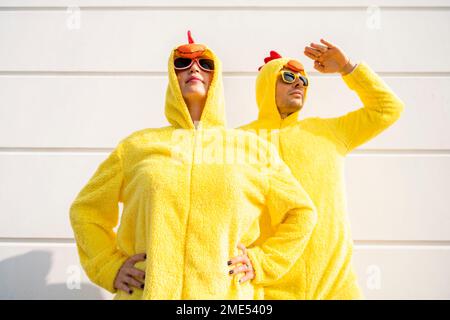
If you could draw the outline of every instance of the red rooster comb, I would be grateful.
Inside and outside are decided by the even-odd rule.
[[[276,51],[272,50],[271,52],[270,50],[270,55],[268,57],[264,58],[264,61],[266,65],[269,61],[270,61],[280,58],[282,58],[282,56],[278,53]],[[260,70],[263,66],[260,66],[258,69],[259,72]]]
[[[188,43],[190,44],[195,43],[195,42],[192,37],[191,35],[191,31],[189,29],[187,33],[188,37]]]

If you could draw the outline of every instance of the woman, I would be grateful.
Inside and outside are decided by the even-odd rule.
[[[165,115],[172,126],[156,129],[140,130],[123,139],[98,169],[71,206],[70,216],[82,265],[91,281],[116,294],[115,299],[262,299],[262,287],[279,279],[302,253],[316,222],[316,214],[311,201],[285,165],[280,160],[274,147],[251,133],[225,129],[221,68],[221,63],[214,53],[204,45],[195,44],[189,34],[189,43],[173,49],[168,62],[169,82],[166,96]],[[268,212],[278,231],[261,245],[248,248],[259,236],[259,218],[263,212]],[[118,202],[123,202],[123,212],[116,239],[113,229],[118,223]],[[239,255],[238,246],[241,242],[243,255]]]

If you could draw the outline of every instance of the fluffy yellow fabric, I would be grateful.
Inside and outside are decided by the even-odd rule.
[[[352,251],[353,245],[348,215],[346,209],[344,178],[344,157],[353,149],[377,135],[398,119],[404,107],[403,103],[373,71],[362,61],[352,72],[342,77],[349,88],[357,93],[363,104],[362,108],[337,118],[310,118],[298,121],[298,111],[281,120],[275,101],[275,86],[278,72],[289,59],[283,58],[271,61],[262,68],[257,79],[256,92],[259,111],[259,119],[241,128],[245,130],[255,130],[258,134],[276,145],[282,158],[313,200],[318,212],[318,223],[304,252],[290,271],[274,284],[265,287],[265,299],[353,299],[362,298],[352,263]],[[273,231],[268,223],[269,219],[261,216],[261,237],[256,243],[271,235]]]
[[[157,129],[144,129],[133,133],[122,140],[98,168],[87,184],[80,192],[70,208],[70,217],[82,266],[92,281],[113,293],[117,299],[262,299],[263,287],[277,280],[290,269],[305,247],[317,221],[317,214],[310,199],[287,167],[281,160],[274,146],[253,134],[239,130],[225,129],[221,65],[214,53],[209,51],[215,62],[215,70],[203,113],[197,129],[193,124],[181,93],[173,66],[173,50],[169,60],[169,82],[166,97],[165,114],[171,126]],[[144,252],[148,255],[146,260],[135,265],[146,272],[144,290],[134,289],[132,296],[113,287],[116,274],[127,257]],[[240,253],[236,245],[240,242],[249,247],[248,252],[256,273],[256,278],[241,284],[237,281],[243,276],[230,276],[227,261]],[[260,236],[259,219],[263,213],[271,217],[271,227],[277,229],[276,233],[258,246],[252,244]],[[112,230],[118,223],[118,202],[123,202],[123,211],[117,235]]]

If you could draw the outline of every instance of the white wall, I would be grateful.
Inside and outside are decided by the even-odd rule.
[[[180,1],[111,0],[73,1],[41,0],[1,0],[0,9],[0,298],[110,298],[109,294],[90,284],[80,268],[68,219],[68,208],[77,193],[118,140],[138,129],[166,125],[163,115],[166,63],[170,49],[186,40],[186,30],[191,29],[197,42],[206,42],[223,60],[229,125],[234,127],[256,118],[253,87],[257,68],[270,49],[276,49],[284,55],[296,56],[304,62],[312,77],[308,100],[303,117],[311,115],[334,116],[358,108],[361,104],[339,77],[319,75],[302,53],[304,45],[324,37],[341,46],[356,60],[364,60],[381,75],[406,104],[406,110],[400,121],[376,139],[354,152],[347,161],[347,180],[348,202],[355,242],[355,261],[361,286],[368,298],[450,298],[450,219],[449,215],[450,163],[450,58],[450,1],[439,0],[291,1],[264,0]],[[81,278],[81,289],[67,289]],[[80,10],[67,9],[69,5],[79,6]]]

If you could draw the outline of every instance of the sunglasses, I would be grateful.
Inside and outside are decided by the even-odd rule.
[[[175,70],[185,70],[189,68],[193,65],[195,61],[199,67],[204,71],[208,72],[212,72],[214,69],[214,62],[212,59],[204,58],[197,58],[193,59],[189,58],[177,57],[179,58],[174,59],[174,66]]]
[[[286,83],[290,84],[295,82],[298,77],[305,87],[308,86],[308,82],[307,78],[299,73],[295,73],[291,71],[285,70],[281,70],[280,73],[283,81]]]

